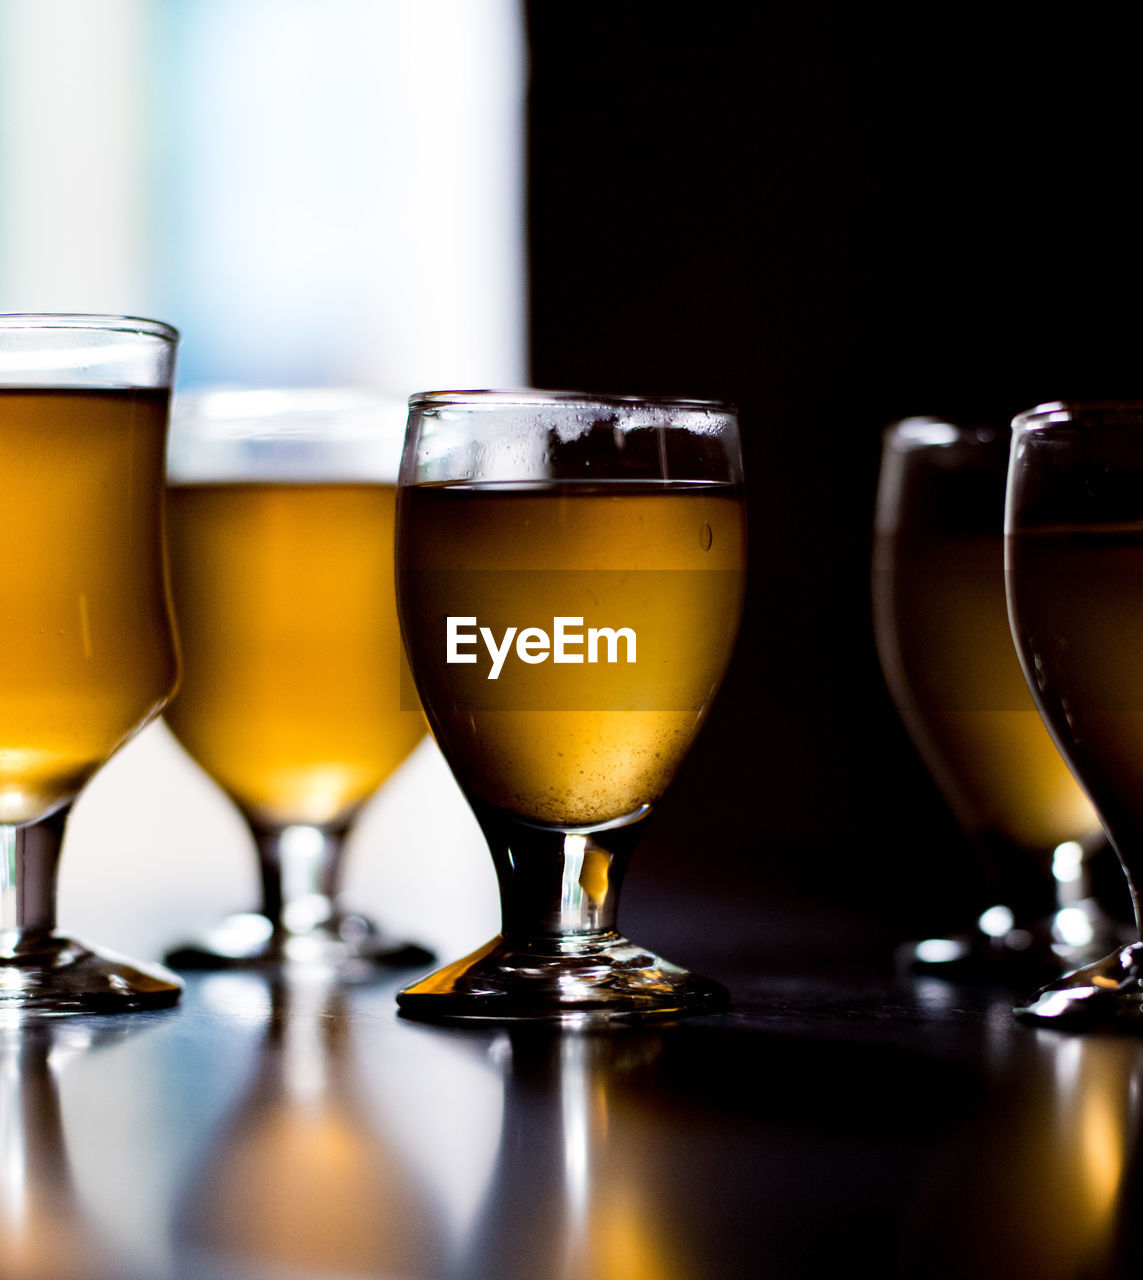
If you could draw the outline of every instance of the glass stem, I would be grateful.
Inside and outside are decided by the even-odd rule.
[[[1129,894],[1137,937],[1140,943],[1143,944],[1143,902],[1138,888],[1136,879],[1123,858],[1120,854],[1118,859],[1125,878]]]
[[[54,934],[56,922],[57,875],[60,852],[69,806],[64,806],[38,822],[20,826],[0,825],[0,958],[11,958],[40,951]]]
[[[346,827],[324,828],[301,824],[270,828],[251,823],[257,845],[262,893],[261,911],[272,923],[275,931],[302,935],[336,918]]]
[[[615,937],[619,895],[624,873],[641,832],[641,814],[629,823],[591,832],[570,833],[527,825],[499,811],[476,805],[475,810],[489,844],[499,883],[503,938],[510,943],[586,943]]]

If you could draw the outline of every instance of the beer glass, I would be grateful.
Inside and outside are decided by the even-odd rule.
[[[1139,661],[1143,625],[1143,402],[1135,403],[1044,405],[1014,419],[1006,512],[1006,562],[1010,621],[1032,697],[1067,760],[1089,795],[1128,880],[1138,926],[1143,927],[1139,891],[1143,881],[1143,662]],[[1136,941],[1046,987],[1016,1012],[1028,1020],[1055,1023],[1138,1022],[1143,1016],[1143,942]]]
[[[0,603],[0,1010],[70,1012],[121,1010],[171,1004],[182,986],[167,970],[135,963],[56,932],[56,876],[67,808],[98,767],[160,712],[176,687],[178,667],[163,548],[163,453],[177,333],[156,321],[104,316],[9,315],[0,317],[0,472],[5,494],[0,506]]]
[[[183,683],[165,718],[187,751],[227,793],[248,821],[257,849],[262,898],[258,910],[233,914],[166,957],[178,967],[212,968],[311,960],[341,964],[429,963],[433,956],[422,948],[394,941],[339,901],[344,840],[357,811],[406,757],[425,732],[414,698],[401,708],[403,661],[393,587],[393,541],[396,474],[404,425],[404,406],[348,390],[222,390],[176,400],[168,462],[169,535],[173,593],[183,649]]]
[[[1008,428],[964,427],[933,418],[911,418],[892,426],[885,434],[879,485],[874,548],[873,599],[877,647],[889,691],[915,746],[983,862],[992,899],[975,924],[952,938],[931,938],[902,948],[913,970],[980,977],[1071,967],[1102,954],[1116,941],[1115,928],[1094,901],[1086,855],[1100,844],[1098,819],[1052,741],[1029,694],[1008,626],[1003,569],[1004,498],[1010,438]]]
[[[405,1013],[431,1020],[536,1018],[575,1023],[707,1009],[726,1001],[725,991],[628,941],[616,931],[617,900],[625,868],[646,816],[676,773],[708,709],[729,660],[743,602],[745,523],[736,413],[721,403],[527,392],[434,392],[412,398],[398,493],[397,544],[398,605],[407,653],[429,724],[488,841],[499,882],[503,933],[479,951],[403,991],[397,1000]]]

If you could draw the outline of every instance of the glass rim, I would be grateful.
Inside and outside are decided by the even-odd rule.
[[[1104,414],[1117,412],[1143,414],[1143,399],[1122,398],[1109,400],[1073,401],[1059,400],[1041,403],[1016,415],[1012,421],[1013,431],[1029,431],[1063,423],[1074,423],[1087,414],[1100,413]]]
[[[408,400],[409,410],[438,407],[478,408],[545,407],[571,407],[642,408],[717,413],[737,416],[738,406],[732,401],[699,398],[525,388],[486,389],[425,391],[412,394]]]
[[[256,484],[396,484],[407,416],[403,399],[365,386],[229,386],[220,384],[189,391],[176,391],[172,402],[167,455],[168,481],[178,485],[231,483]]]
[[[959,446],[973,449],[1008,448],[1009,431],[1007,425],[1001,427],[987,423],[962,423],[945,416],[929,415],[912,415],[889,423],[883,431],[883,447],[899,452],[933,448],[953,448]]]
[[[173,326],[164,322],[140,317],[111,314],[87,313],[18,313],[0,313],[0,332],[47,330],[110,332],[118,332],[150,336],[170,342],[177,342],[180,336],[179,331]]]

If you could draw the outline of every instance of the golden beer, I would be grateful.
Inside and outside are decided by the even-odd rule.
[[[162,553],[163,457],[168,395],[165,390],[95,390],[2,388],[0,392],[0,470],[5,492],[0,512],[0,823],[17,825],[35,821],[74,794],[113,751],[160,711],[176,684],[177,671]]]
[[[1008,537],[1012,601],[1025,661],[1036,681],[1043,708],[1063,751],[1068,755],[1118,841],[1135,842],[1143,832],[1143,524],[1033,528]]]
[[[1030,696],[1013,642],[1006,608],[1003,564],[1004,544],[997,517],[996,535],[942,534],[937,530],[880,533],[875,548],[874,600],[878,646],[886,679],[902,719],[964,827],[979,836],[994,836],[1019,848],[1047,853],[1063,841],[1082,838],[1099,828],[1094,812],[1060,756]]]
[[[744,507],[737,487],[718,483],[544,481],[425,484],[403,488],[398,513],[399,601],[404,632],[423,703],[437,740],[466,793],[530,822],[565,827],[612,822],[658,799],[676,772],[726,668],[741,612],[746,552]],[[477,640],[464,648],[472,662],[448,662],[447,618],[470,618]],[[573,638],[561,662],[539,632],[553,639],[562,624]],[[480,627],[501,645],[504,661],[496,677]],[[502,648],[511,627],[518,646]],[[592,649],[590,630],[604,633]]]
[[[401,710],[402,655],[393,586],[394,486],[375,483],[242,483],[172,484],[169,521],[173,590],[184,650],[184,682],[167,720],[189,751],[255,822],[267,826],[340,824],[381,785],[422,736],[425,722],[414,704]]]

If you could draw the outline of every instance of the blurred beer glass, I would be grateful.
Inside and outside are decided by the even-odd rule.
[[[414,748],[426,729],[419,710],[400,708],[404,663],[392,580],[395,485],[404,427],[405,406],[352,391],[256,391],[208,392],[176,403],[168,463],[172,587],[184,651],[185,680],[166,718],[182,744],[240,808],[257,844],[262,892],[259,910],[231,915],[201,938],[170,953],[169,960],[183,967],[214,967],[310,960],[346,965],[425,963],[432,957],[420,947],[394,942],[338,900],[344,839],[357,811]]]
[[[878,493],[874,551],[873,598],[877,648],[892,699],[922,759],[984,862],[993,902],[963,934],[908,944],[902,953],[911,969],[961,976],[998,976],[1015,969],[1070,966],[1106,952],[1116,928],[1093,901],[1087,857],[1100,844],[1099,821],[1047,732],[1029,694],[1010,633],[1005,600],[1003,518],[1009,444],[1008,429],[966,428],[933,418],[909,418],[890,427],[885,434]]]

